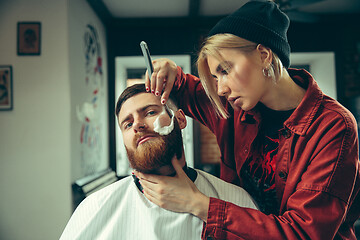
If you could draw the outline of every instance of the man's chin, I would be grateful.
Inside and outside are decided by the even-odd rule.
[[[138,169],[134,168],[137,171],[146,174],[152,174],[161,175],[174,176],[176,175],[176,171],[175,170],[172,166],[168,165],[163,165],[165,166],[159,166],[156,168],[149,169],[139,168],[138,166]]]
[[[150,166],[152,167],[148,166],[144,166],[139,165],[135,166],[132,168],[139,172],[146,174],[159,174],[158,170],[163,167],[161,166],[155,166],[157,167]]]

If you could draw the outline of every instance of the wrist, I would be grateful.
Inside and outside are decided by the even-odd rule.
[[[207,221],[209,205],[210,203],[210,198],[203,194],[199,192],[197,197],[194,198],[194,202],[191,213],[201,219],[205,222]]]

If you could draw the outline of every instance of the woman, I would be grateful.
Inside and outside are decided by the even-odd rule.
[[[200,193],[175,162],[173,164],[177,174],[176,178],[139,174],[147,198],[160,206],[173,211],[191,213],[204,220],[203,240],[210,236],[215,239],[356,239],[353,226],[360,214],[360,201],[358,192],[360,187],[357,127],[353,115],[335,100],[323,94],[310,74],[304,70],[288,69],[290,64],[289,58],[290,50],[286,35],[289,24],[288,18],[274,3],[250,1],[231,15],[221,20],[211,31],[199,54],[198,65],[200,80],[191,75],[185,75],[172,61],[165,59],[154,61],[154,72],[151,77],[151,84],[147,79],[146,86],[157,95],[163,91],[162,102],[166,101],[170,92],[176,96],[182,109],[189,115],[207,126],[216,136],[221,152],[221,178],[246,189],[258,203],[260,211],[236,206],[218,199],[208,197]]]

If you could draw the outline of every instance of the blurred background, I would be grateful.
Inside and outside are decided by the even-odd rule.
[[[129,174],[129,168],[121,143],[114,115],[115,103],[120,92],[129,84],[144,80],[145,66],[139,45],[142,40],[147,42],[153,58],[167,56],[173,59],[189,73],[197,74],[194,64],[200,45],[210,29],[220,19],[243,5],[246,0],[86,0],[0,0],[0,220],[0,239],[58,239],[78,202],[92,192]],[[359,123],[360,115],[360,0],[278,0],[278,4],[287,13],[291,20],[288,37],[292,52],[291,58],[292,66],[306,68],[313,74],[326,94],[335,98],[352,112]],[[219,154],[215,139],[205,128],[195,122],[191,122],[184,133],[186,153],[190,165],[217,175],[219,171]]]

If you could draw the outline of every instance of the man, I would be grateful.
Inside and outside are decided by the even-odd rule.
[[[186,119],[183,111],[176,108],[172,101],[168,101],[167,106],[162,105],[159,98],[153,94],[145,92],[145,84],[138,84],[127,88],[119,97],[116,108],[116,114],[131,167],[140,172],[172,176],[176,175],[175,166],[182,168],[200,191],[206,195],[222,199],[244,207],[257,209],[252,199],[243,189],[225,182],[207,173],[187,167],[182,142],[181,129],[186,128]],[[78,206],[66,227],[60,239],[173,239],[185,240],[200,239],[203,225],[202,220],[190,214],[172,212],[159,207],[148,200],[142,192],[141,182],[133,174],[133,177],[127,177],[89,196]]]

